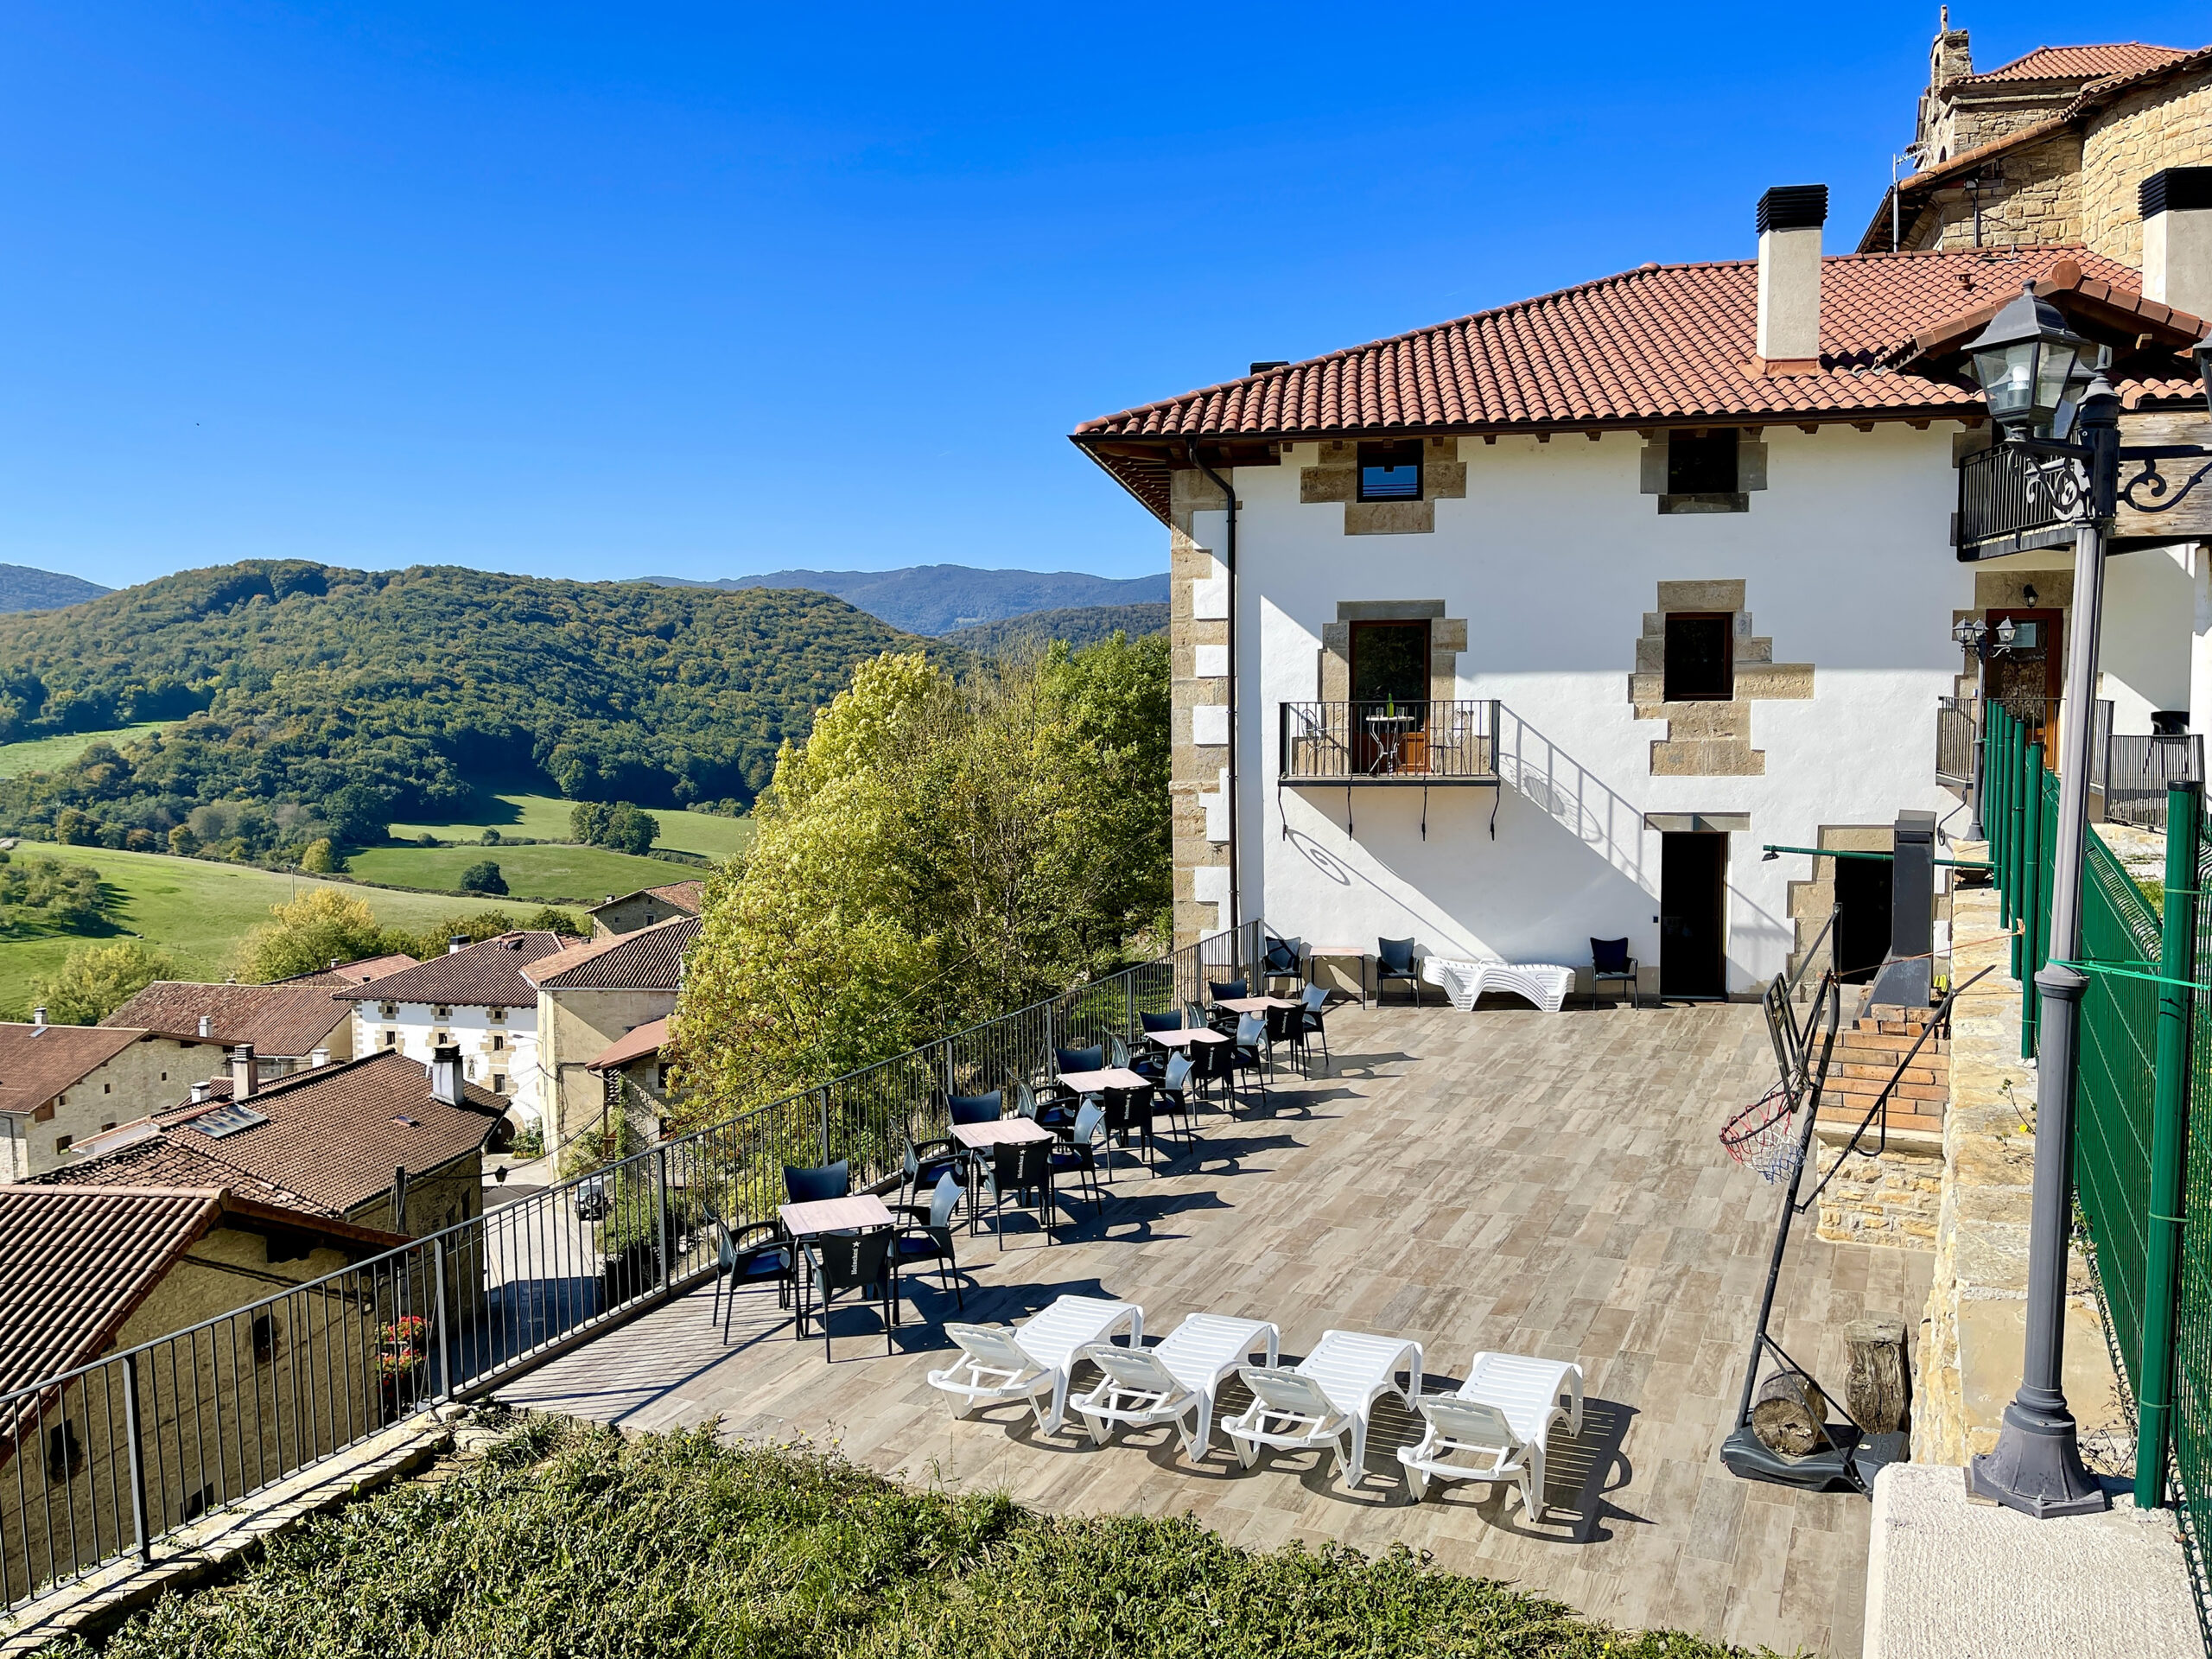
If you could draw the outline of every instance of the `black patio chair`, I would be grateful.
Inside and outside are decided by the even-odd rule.
[[[1103,1100],[1109,1154],[1115,1146],[1126,1147],[1130,1135],[1136,1138],[1138,1160],[1157,1175],[1153,1131],[1153,1090],[1147,1088],[1140,1090],[1109,1090],[1103,1091]],[[1108,1167],[1109,1183],[1112,1174],[1110,1161]]]
[[[1231,1116],[1235,1115],[1236,1077],[1256,1071],[1261,1077],[1261,1103],[1265,1106],[1271,1059],[1265,1049],[1266,1021],[1257,1014],[1243,1016],[1232,1043],[1217,1046],[1229,1051],[1230,1093],[1229,1096]]]
[[[910,1202],[925,1188],[934,1188],[942,1174],[958,1169],[967,1155],[963,1148],[949,1136],[931,1139],[917,1145],[909,1134],[906,1137],[901,1190],[902,1201]]]
[[[1132,1069],[1156,1082],[1164,1076],[1166,1062],[1166,1052],[1147,1042],[1147,1052],[1137,1057],[1132,1063]],[[1143,1013],[1139,1015],[1146,1035],[1183,1029],[1183,1014],[1179,1011],[1172,1010],[1160,1014]]]
[[[1194,1109],[1190,1097],[1196,1068],[1189,1053],[1178,1052],[1169,1057],[1160,1081],[1154,1093],[1155,1114],[1163,1113],[1178,1121],[1189,1148],[1195,1150]]]
[[[1094,1071],[1105,1069],[1107,1064],[1105,1046],[1102,1044],[1095,1046],[1076,1049],[1055,1047],[1054,1053],[1057,1071],[1061,1073]]]
[[[1002,1094],[994,1092],[987,1095],[969,1096],[953,1095],[948,1097],[950,1122],[957,1125],[969,1125],[998,1121],[1003,1116],[1004,1105]]]
[[[957,1305],[964,1312],[964,1294],[961,1287],[953,1243],[952,1217],[963,1192],[956,1175],[948,1172],[935,1185],[929,1205],[906,1203],[890,1206],[895,1213],[912,1217],[897,1229],[893,1249],[901,1273],[910,1265],[936,1263],[942,1284],[954,1289]]]
[[[1414,940],[1408,938],[1404,940],[1378,939],[1376,970],[1376,999],[1379,1006],[1384,983],[1395,979],[1411,983],[1417,1007],[1421,1001],[1421,980],[1414,956]]]
[[[1605,941],[1593,938],[1590,939],[1592,956],[1592,989],[1594,994],[1605,981],[1611,979],[1625,982],[1632,1008],[1637,1007],[1638,963],[1628,954],[1629,944],[1627,938]]]
[[[994,1230],[1001,1252],[1003,1249],[1003,1206],[1007,1193],[1015,1193],[1017,1207],[1027,1207],[1022,1198],[1033,1192],[1039,1194],[1038,1217],[1049,1244],[1052,1241],[1052,1172],[1048,1156],[1055,1143],[1041,1141],[997,1143],[992,1149],[992,1160],[985,1177],[985,1186],[992,1205]]]
[[[1294,940],[1286,940],[1270,936],[1267,939],[1261,968],[1262,979],[1268,983],[1283,977],[1300,979],[1304,978],[1303,951],[1300,944]]]
[[[1228,1110],[1234,1116],[1234,1081],[1236,1046],[1233,1041],[1220,1041],[1192,1045],[1190,1051],[1193,1065],[1193,1079],[1198,1086],[1202,1096],[1210,1100],[1215,1097],[1214,1086],[1217,1084],[1227,1085]]]
[[[1327,990],[1319,985],[1308,985],[1304,991],[1301,1008],[1294,1011],[1293,1036],[1294,1052],[1299,1053],[1311,1076],[1310,1045],[1313,1038],[1319,1035],[1323,1046],[1325,1067],[1331,1063],[1325,1023]]]
[[[1090,1194],[1095,1214],[1103,1211],[1103,1198],[1097,1182],[1097,1157],[1104,1138],[1104,1110],[1103,1103],[1095,1097],[1086,1101],[1068,1130],[1065,1141],[1047,1149],[1047,1163],[1053,1178],[1070,1173],[1076,1174]]]
[[[1209,982],[1209,992],[1214,1005],[1209,1011],[1209,1023],[1211,1028],[1225,1032],[1233,1031],[1241,1017],[1238,1011],[1221,1007],[1219,1004],[1227,1001],[1243,1000],[1249,995],[1248,982],[1240,979],[1226,982]]]
[[[811,1167],[784,1166],[784,1173],[788,1201],[796,1204],[848,1197],[850,1192],[849,1162],[845,1160],[827,1165]]]
[[[728,1342],[729,1323],[739,1287],[772,1280],[776,1283],[779,1309],[790,1307],[795,1280],[792,1244],[778,1222],[753,1223],[734,1230],[718,1216],[712,1217],[717,1234],[717,1255],[710,1322],[718,1323],[724,1343]]]
[[[877,1227],[864,1231],[818,1234],[801,1242],[810,1268],[796,1323],[796,1334],[803,1340],[809,1316],[818,1317],[825,1347],[825,1363],[831,1357],[829,1318],[836,1295],[842,1291],[856,1291],[861,1299],[876,1302],[882,1319],[887,1354],[893,1351],[892,1332],[896,1316],[896,1273],[891,1253],[894,1236],[892,1229]],[[817,1315],[811,1305],[813,1290],[820,1291],[823,1300]]]

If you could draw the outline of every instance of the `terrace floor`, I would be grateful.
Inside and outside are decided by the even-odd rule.
[[[1757,1007],[1414,1010],[1332,1011],[1333,1076],[1308,1082],[1281,1071],[1266,1113],[1203,1114],[1200,1155],[1179,1157],[1156,1179],[1124,1160],[1102,1220],[1067,1225],[1050,1248],[1026,1222],[1011,1223],[1003,1254],[986,1233],[960,1239],[967,1307],[917,1281],[893,1357],[872,1313],[840,1312],[834,1363],[825,1367],[819,1337],[795,1344],[770,1292],[747,1292],[725,1348],[702,1287],[560,1357],[499,1391],[506,1402],[651,1430],[721,1417],[733,1434],[824,1444],[885,1471],[1058,1511],[1191,1512],[1235,1542],[1259,1548],[1336,1541],[1370,1553],[1401,1541],[1453,1571],[1501,1578],[1624,1625],[1680,1627],[1725,1640],[1840,1656],[1859,1654],[1870,1506],[1857,1496],[1804,1494],[1732,1478],[1716,1459],[1733,1417],[1780,1194],[1728,1160],[1715,1138],[1721,1122],[1770,1082],[1772,1060]],[[1096,1450],[1078,1427],[1047,1440],[1012,1405],[956,1421],[924,1372],[948,1363],[941,1319],[1015,1320],[1065,1292],[1138,1301],[1154,1337],[1197,1310],[1275,1320],[1287,1364],[1331,1326],[1406,1335],[1423,1343],[1430,1389],[1455,1384],[1478,1350],[1579,1360],[1587,1375],[1583,1434],[1552,1440],[1548,1519],[1535,1523],[1502,1487],[1459,1484],[1410,1505],[1393,1450],[1417,1437],[1419,1420],[1387,1407],[1377,1416],[1363,1490],[1344,1492],[1316,1453],[1276,1454],[1244,1472],[1221,1436],[1201,1466],[1180,1459],[1167,1427],[1127,1433]],[[1926,1255],[1821,1243],[1804,1227],[1794,1236],[1774,1331],[1784,1347],[1840,1384],[1845,1321],[1877,1313],[1918,1323],[1930,1275]],[[1232,1382],[1222,1415],[1246,1398]]]

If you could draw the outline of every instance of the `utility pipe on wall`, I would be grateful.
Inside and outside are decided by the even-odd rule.
[[[1238,830],[1239,753],[1237,715],[1237,686],[1238,683],[1236,557],[1237,500],[1230,483],[1201,461],[1198,443],[1194,439],[1188,442],[1188,456],[1193,467],[1222,493],[1227,505],[1227,523],[1223,555],[1226,582],[1229,758],[1227,787],[1229,863],[1229,904],[1225,931],[1235,931],[1241,922],[1240,855]]]

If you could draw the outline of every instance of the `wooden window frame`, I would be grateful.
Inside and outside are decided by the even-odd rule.
[[[1662,654],[1662,700],[1670,702],[1732,702],[1735,698],[1733,652],[1734,614],[1727,612],[1670,612],[1663,618],[1664,644]],[[1719,623],[1722,630],[1724,648],[1721,660],[1723,682],[1719,691],[1685,691],[1678,685],[1674,662],[1675,626],[1679,622]]]

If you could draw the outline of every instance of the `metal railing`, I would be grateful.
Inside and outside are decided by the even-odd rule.
[[[183,1528],[355,1446],[426,1406],[486,1391],[579,1339],[712,1272],[719,1228],[772,1219],[784,1197],[782,1166],[849,1160],[856,1192],[899,1175],[906,1144],[944,1132],[947,1093],[981,1093],[1051,1078],[1055,1051],[1140,1037],[1140,1015],[1204,1000],[1208,980],[1259,978],[1268,934],[1256,920],[708,1128],[632,1153],[583,1177],[523,1196],[441,1231],[119,1353],[0,1394],[0,1615],[121,1558],[152,1560],[156,1547]]]
[[[1940,699],[1937,713],[1936,772],[1939,781],[1961,788],[1970,781],[1974,773],[1976,727],[1973,700],[1945,696]]]
[[[2108,734],[2106,739],[2101,779],[2107,818],[2161,832],[2166,828],[2168,791],[2172,783],[2204,782],[2202,737],[2197,734],[2140,735]]]
[[[2031,458],[2012,445],[1999,444],[1966,458],[1959,466],[1958,506],[1954,523],[1954,543],[1961,556],[1980,560],[2031,549],[2071,544],[2076,530],[2069,512],[2041,483]]]
[[[1278,779],[1281,783],[1497,783],[1498,702],[1496,699],[1409,701],[1385,700],[1287,702],[1279,705]]]

